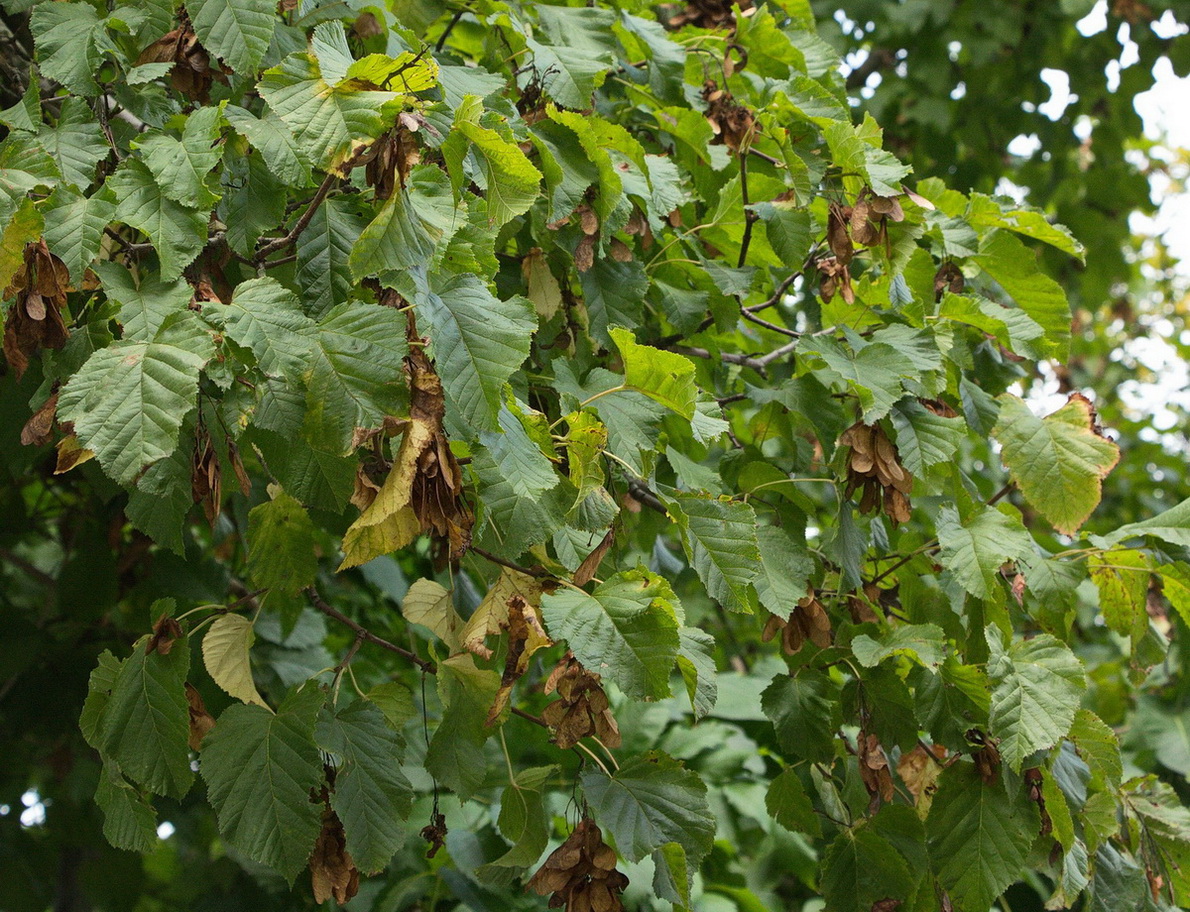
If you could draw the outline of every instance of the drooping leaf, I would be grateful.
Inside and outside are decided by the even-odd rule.
[[[821,835],[821,824],[815,813],[813,805],[795,769],[788,768],[772,780],[766,793],[765,804],[769,815],[782,826],[792,831],[805,833],[812,836]]]
[[[637,344],[631,331],[613,327],[609,333],[619,350],[624,363],[625,385],[643,394],[687,419],[693,418],[697,392],[694,380],[694,365],[689,359],[680,355]]]
[[[1037,418],[1023,401],[1006,393],[999,398],[1001,414],[992,435],[1001,443],[1003,460],[1024,495],[1060,532],[1073,535],[1099,503],[1103,479],[1119,460],[1119,448],[1097,431],[1092,403],[1081,395],[1073,395],[1064,407],[1042,419]]]
[[[204,663],[212,679],[232,697],[246,703],[266,705],[256,688],[252,675],[249,653],[254,637],[252,621],[242,615],[229,613],[215,619],[203,638],[202,650]]]
[[[184,638],[175,642],[167,654],[157,651],[146,654],[149,637],[140,640],[132,653],[122,664],[105,708],[97,736],[101,753],[115,763],[124,774],[148,791],[180,799],[187,793],[193,778],[188,756],[188,712],[183,686],[190,662],[188,643]]]
[[[339,758],[331,804],[342,822],[347,840],[347,848],[359,870],[372,873],[385,867],[404,840],[404,822],[411,810],[412,788],[400,767],[404,746],[401,738],[387,723],[381,710],[372,702],[359,700],[333,711],[325,706],[319,717],[315,737],[319,747]]]
[[[316,792],[322,777],[322,763],[313,737],[315,718],[325,698],[316,685],[310,684],[288,697],[275,714],[260,705],[235,704],[223,712],[204,742],[200,770],[207,784],[208,797],[217,814],[220,833],[228,843],[254,861],[272,867],[291,882],[306,863],[320,829],[320,807],[309,799]]]
[[[756,579],[760,556],[754,511],[746,504],[729,502],[678,493],[666,504],[682,533],[682,540],[688,559],[712,597],[732,611],[750,612],[755,608],[756,598],[752,585]]]
[[[554,639],[565,639],[572,652],[587,669],[616,683],[627,695],[636,699],[657,699],[670,695],[669,679],[680,643],[672,589],[661,578],[641,569],[616,574],[590,593],[570,588],[559,589],[541,598],[542,615],[547,629]]]
[[[987,910],[997,897],[1020,876],[1029,850],[1038,832],[1040,820],[1036,805],[1029,800],[1024,788],[1018,785],[1005,794],[1003,783],[986,783],[972,763],[958,762],[943,772],[926,821],[931,858],[937,859],[936,871],[940,884],[947,889],[957,908]]]
[[[148,853],[157,841],[157,814],[151,804],[133,787],[125,779],[116,764],[105,761],[94,798],[104,814],[103,836],[115,847],[135,852]]]
[[[797,756],[813,760],[829,760],[834,754],[833,738],[840,721],[840,705],[838,701],[838,687],[824,674],[808,669],[801,669],[797,675],[778,675],[762,694],[763,713],[773,722],[778,742],[783,749]]]
[[[945,507],[940,511],[937,527],[939,541],[942,547],[941,561],[968,593],[978,598],[990,598],[998,585],[998,570],[1006,561],[1023,559],[1035,551],[1033,541],[1020,522],[990,507],[983,508],[965,523],[961,522],[957,513],[950,507]]]
[[[860,826],[846,829],[836,837],[827,850],[823,859],[821,887],[828,908],[840,912],[868,912],[886,901],[903,902],[909,898],[917,881],[906,860],[889,842],[870,827]]]
[[[996,686],[992,694],[990,722],[992,734],[1000,738],[999,750],[1005,761],[1015,770],[1019,770],[1024,759],[1034,751],[1053,746],[1069,732],[1081,694],[1086,686],[1083,665],[1066,646],[1049,634],[1041,634],[1031,639],[1014,643],[1006,650],[999,629],[988,626],[987,637],[990,650],[987,673]]]
[[[277,589],[292,595],[313,584],[317,570],[317,558],[314,541],[314,526],[303,506],[283,490],[273,489],[272,499],[253,508],[249,514],[248,540],[250,545],[248,558],[250,579],[259,588]]]

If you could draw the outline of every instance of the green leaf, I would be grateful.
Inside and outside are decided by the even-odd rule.
[[[773,614],[787,618],[799,600],[807,596],[807,584],[814,567],[813,560],[804,546],[799,546],[785,529],[777,526],[761,525],[756,530],[761,561],[761,571],[753,581],[760,603]]]
[[[905,859],[889,842],[870,827],[861,825],[843,830],[830,845],[823,858],[820,887],[828,908],[834,912],[868,912],[883,900],[904,901],[909,899],[917,881]]]
[[[427,266],[443,231],[425,219],[411,203],[408,192],[404,189],[396,189],[385,203],[373,221],[363,230],[351,251],[350,264],[352,275],[357,281],[368,275],[374,275],[391,270],[407,270],[417,266]]]
[[[610,345],[612,340],[610,332],[612,326],[636,326],[640,324],[643,304],[649,281],[641,264],[635,261],[623,263],[607,258],[599,258],[590,269],[580,274],[585,304],[590,318],[590,328],[593,338],[604,345]]]
[[[290,54],[278,66],[267,70],[259,84],[260,93],[293,133],[298,147],[306,152],[316,166],[328,171],[336,171],[369,141],[375,139],[391,124],[395,112],[388,112],[385,105],[397,97],[393,92],[361,90],[352,81],[333,87],[322,78],[317,62],[308,54]],[[209,2],[231,2],[231,0],[209,0]]]
[[[239,284],[229,304],[209,304],[206,309],[212,320],[222,325],[226,335],[240,345],[252,350],[262,371],[269,376],[300,376],[309,364],[313,323],[301,310],[297,296],[273,278],[269,276],[247,280]]]
[[[1099,593],[1099,604],[1104,620],[1110,628],[1123,636],[1142,637],[1148,628],[1147,598],[1152,571],[1151,559],[1143,552],[1125,549],[1113,549],[1102,553],[1089,555],[1087,566]]]
[[[413,789],[400,769],[404,745],[399,735],[389,727],[381,710],[371,702],[360,700],[333,711],[329,706],[322,710],[315,733],[317,743],[324,750],[339,757],[331,803],[343,824],[349,852],[361,872],[372,873],[383,870],[404,840],[404,822],[410,815]]]
[[[600,58],[593,57],[579,49],[547,45],[527,37],[526,42],[533,55],[535,65],[544,74],[543,81],[546,93],[562,106],[575,109],[588,109],[591,105],[591,96],[604,80],[611,64]]]
[[[953,457],[965,435],[965,425],[961,417],[948,418],[935,414],[915,400],[907,399],[900,402],[892,409],[890,416],[895,429],[897,450],[904,468],[916,477],[921,477],[929,467],[949,462]]]
[[[1024,311],[1044,329],[1045,335],[1037,344],[1045,356],[1064,358],[1069,345],[1071,316],[1068,301],[1060,285],[1038,269],[1035,255],[1016,238],[1004,230],[997,230],[983,241],[975,260],[1013,299]]]
[[[852,651],[862,666],[869,668],[875,667],[886,659],[896,655],[905,655],[917,662],[923,667],[935,672],[945,658],[945,641],[943,629],[933,624],[903,624],[895,627],[877,640],[865,634],[854,637],[851,642]]]
[[[1029,850],[1040,828],[1039,811],[1019,784],[1006,794],[1003,783],[985,783],[972,763],[958,762],[943,771],[926,822],[930,852],[939,882],[948,892],[958,908],[971,911],[989,909],[996,898],[1021,875]]]
[[[193,294],[193,289],[181,278],[166,282],[162,281],[158,273],[139,269],[136,277],[127,269],[111,261],[104,260],[94,264],[94,270],[102,282],[103,290],[110,300],[120,306],[116,318],[122,326],[122,342],[150,342],[167,319],[186,310]]]
[[[825,364],[829,372],[850,386],[858,397],[863,410],[862,421],[871,424],[888,414],[892,407],[904,395],[903,380],[920,380],[920,373],[906,354],[884,343],[870,343],[855,351],[848,350],[827,337],[813,338],[804,336],[799,344],[799,352],[818,356]]]
[[[191,208],[210,209],[221,197],[209,173],[223,158],[223,145],[219,141],[223,116],[219,107],[202,107],[187,117],[181,139],[159,132],[151,134],[137,141],[136,145],[141,150],[144,162],[167,197]]]
[[[812,760],[828,762],[834,757],[834,734],[841,721],[840,714],[839,688],[822,672],[802,668],[795,676],[777,675],[761,695],[763,713],[773,722],[778,742],[782,749],[796,756]]]
[[[117,198],[114,220],[141,231],[149,237],[160,258],[162,276],[166,281],[176,279],[204,247],[207,239],[208,213],[187,207],[167,197],[147,167],[139,159],[126,159],[107,183]]]
[[[1144,521],[1127,524],[1106,535],[1094,540],[1104,548],[1130,538],[1151,535],[1176,546],[1190,547],[1190,497],[1171,508]]]
[[[497,823],[501,834],[512,845],[505,854],[490,863],[497,867],[528,867],[537,861],[548,844],[549,836],[549,823],[544,810],[542,789],[548,776],[556,772],[556,767],[538,767],[522,771],[516,776],[516,781],[504,789],[501,796],[500,811]]]
[[[80,729],[87,743],[98,750],[101,736],[104,713],[109,702],[111,693],[120,675],[123,662],[115,658],[111,651],[106,649],[99,655],[96,667],[89,673],[88,690],[80,718]]]
[[[815,812],[811,801],[796,770],[789,767],[772,780],[766,794],[765,802],[769,815],[780,825],[794,832],[800,832],[812,836],[821,836],[821,824]]]
[[[1072,395],[1065,406],[1043,419],[1037,418],[1022,400],[1009,394],[998,397],[1001,408],[998,422],[992,433],[1002,447],[1002,458],[1012,477],[1026,498],[1060,532],[1071,536],[1085,522],[1100,501],[1102,480],[1119,461],[1119,448],[1098,431],[1093,406],[1084,396]]]
[[[297,264],[297,280],[303,290],[302,303],[306,313],[316,318],[323,316],[335,306],[345,302],[355,286],[350,267],[350,255],[367,222],[359,213],[351,197],[345,195],[327,199],[317,209],[306,230],[299,238],[296,246]]]
[[[1066,646],[1049,634],[1040,634],[1029,640],[1015,642],[1005,651],[999,629],[990,625],[985,632],[989,646],[988,674],[995,685],[991,700],[990,723],[992,734],[1000,739],[1000,753],[1014,771],[1019,771],[1023,760],[1034,751],[1056,745],[1070,730],[1086,680],[1082,664]]]
[[[204,665],[216,684],[234,698],[243,702],[266,706],[265,702],[258,693],[252,675],[249,652],[254,639],[253,622],[241,615],[230,613],[216,618],[204,636],[202,647]]]
[[[589,768],[580,776],[584,792],[597,822],[611,832],[622,855],[633,863],[669,843],[681,844],[691,864],[691,872],[696,869],[700,860],[710,852],[715,832],[715,819],[707,804],[705,784],[697,773],[683,768],[677,761],[658,751],[651,751],[625,763],[610,777],[600,769]]]
[[[249,514],[248,539],[249,543],[248,566],[249,576],[255,587],[275,589],[294,595],[314,583],[318,567],[314,538],[314,526],[304,508],[292,497],[277,487],[270,490],[272,499],[253,508]]]
[[[222,59],[239,75],[249,76],[254,74],[268,49],[278,20],[276,6],[269,0],[189,0],[188,7],[193,27],[204,47]]]
[[[697,389],[694,379],[695,367],[691,361],[681,355],[636,343],[633,333],[622,328],[611,328],[610,335],[620,352],[624,365],[625,385],[643,394],[687,419],[693,418],[697,396]]]
[[[680,644],[674,595],[668,583],[647,571],[637,569],[616,574],[590,593],[570,588],[562,588],[544,596],[541,604],[542,616],[551,637],[565,640],[574,654],[585,667],[613,682],[633,699],[659,699],[670,695],[669,679]]]
[[[460,122],[455,127],[472,142],[481,162],[486,193],[488,219],[494,224],[501,225],[526,212],[539,195],[539,188],[543,176],[516,145],[507,141],[494,131],[469,122]]]
[[[470,654],[454,655],[439,664],[438,687],[444,706],[442,719],[435,731],[426,754],[426,770],[457,794],[462,801],[468,800],[484,781],[488,764],[482,748],[490,730],[484,724],[500,686],[500,676],[495,672],[477,668]]]
[[[1114,731],[1096,715],[1088,709],[1079,709],[1075,714],[1070,730],[1069,736],[1074,743],[1079,754],[1087,765],[1093,775],[1099,775],[1109,787],[1118,786],[1123,774],[1119,743]]]
[[[165,323],[157,335],[158,342],[118,342],[94,353],[61,391],[58,408],[60,419],[73,422],[80,445],[94,451],[105,471],[118,482],[128,484],[147,466],[170,455],[177,446],[180,427],[197,400],[199,372],[214,351],[209,336],[202,334],[197,352],[166,341],[169,328],[179,326],[179,318]]]
[[[317,325],[306,375],[308,387],[305,435],[316,448],[343,455],[351,451],[356,428],[379,428],[386,415],[398,414],[407,397],[407,387],[402,368],[407,349],[404,315],[391,307],[350,301],[336,307]]]
[[[447,645],[453,654],[460,649],[460,632],[464,624],[453,606],[451,592],[431,579],[419,579],[412,584],[401,604],[401,612],[407,621],[426,627]]]
[[[151,804],[125,780],[116,764],[104,761],[94,800],[104,813],[103,836],[114,846],[121,849],[142,853],[148,853],[157,843],[157,815]]]
[[[709,595],[731,611],[749,612],[755,609],[756,597],[751,584],[757,579],[760,554],[756,533],[757,521],[752,509],[748,504],[705,498],[691,494],[676,493],[673,498],[666,500],[666,506],[681,531],[683,546],[691,565],[705,586]]]
[[[204,741],[200,770],[207,783],[208,797],[217,814],[220,833],[228,844],[254,861],[272,867],[291,883],[306,863],[320,829],[321,808],[309,799],[316,794],[322,779],[322,762],[313,737],[315,717],[325,698],[316,685],[310,684],[287,699],[275,714],[260,706],[236,704],[224,711]]]
[[[226,105],[223,113],[231,127],[247,138],[253,147],[257,149],[271,172],[285,184],[298,187],[306,186],[311,179],[310,165],[304,148],[299,144],[286,124],[271,109],[260,118],[245,109],[234,105]]]
[[[945,506],[939,514],[937,529],[941,550],[940,560],[969,594],[982,599],[990,598],[1000,585],[999,569],[1006,561],[1024,559],[1035,552],[1034,542],[1020,522],[990,507],[984,507],[965,523],[961,523],[957,511]]]
[[[115,763],[124,774],[149,791],[180,799],[187,793],[193,779],[188,753],[189,723],[183,684],[190,665],[189,645],[185,638],[175,640],[169,654],[145,654],[149,638],[143,637],[122,665],[103,715],[98,741],[101,754]]]
[[[439,374],[442,378],[448,401],[463,423],[478,431],[496,431],[504,384],[529,354],[531,339],[536,323],[531,304],[519,296],[505,301],[495,297],[477,277],[465,274],[444,276],[436,273],[427,282],[424,275],[414,275],[418,285],[414,301],[423,331],[428,329]]]
[[[108,157],[111,151],[100,126],[86,102],[79,98],[67,98],[63,103],[57,122],[53,127],[42,125],[39,132],[38,139],[43,148],[52,156],[65,182],[76,185],[79,190],[85,190],[95,181],[95,167],[98,162]]]
[[[101,196],[83,197],[61,187],[57,188],[41,210],[45,219],[44,234],[46,242],[53,253],[63,260],[74,283],[81,283],[84,271],[91,263],[101,248],[104,228],[114,219],[115,205],[111,200]]]
[[[480,433],[480,439],[514,491],[521,496],[536,498],[559,483],[560,477],[538,444],[530,438],[520,417],[524,412],[514,399],[502,406],[498,415],[499,433],[485,431]]]
[[[706,716],[713,711],[718,695],[717,672],[714,656],[715,640],[711,635],[698,628],[682,627],[679,632],[680,651],[677,659],[679,670],[683,678],[696,720]]]
[[[13,277],[24,265],[24,253],[26,244],[37,241],[43,234],[44,218],[31,199],[23,198],[13,217],[9,220],[0,235],[0,293],[6,290]]]
[[[73,93],[81,95],[94,95],[97,87],[93,77],[100,55],[96,42],[96,36],[102,34],[103,24],[93,6],[85,2],[58,2],[38,4],[32,8],[31,28],[36,41],[36,53],[41,75],[60,83]]]

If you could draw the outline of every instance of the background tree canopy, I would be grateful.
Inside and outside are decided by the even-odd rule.
[[[1150,369],[1184,356],[1185,279],[1159,240],[1132,237],[1129,214],[1153,211],[1152,180],[1183,181],[1186,161],[1146,140],[1132,105],[1159,61],[1185,75],[1190,2],[966,2],[574,3],[251,0],[3,0],[0,34],[0,264],[6,365],[0,375],[0,624],[0,910],[26,910],[443,909],[953,910],[1170,910],[1190,905],[1190,708],[1179,655],[1190,621],[1190,495],[1179,393]],[[1051,120],[1043,70],[1064,71],[1077,98]],[[1107,28],[1085,36],[1074,24],[1096,12]]]

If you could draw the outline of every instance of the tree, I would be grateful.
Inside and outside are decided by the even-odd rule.
[[[1160,499],[1080,391],[1047,415],[1029,394],[1037,377],[1072,363],[1067,263],[1100,262],[1044,211],[988,194],[993,168],[950,189],[934,175],[944,158],[910,130],[888,141],[872,115],[853,116],[839,59],[804,0],[739,9],[711,0],[657,9],[650,4],[275,4],[251,0],[107,4],[6,2],[13,43],[36,65],[0,113],[0,282],[6,300],[0,441],[5,463],[3,736],[3,908],[307,908],[331,900],[363,909],[569,908],[795,908],[821,895],[828,910],[1177,909],[1190,898],[1184,688],[1176,674],[1190,613],[1190,491]]]

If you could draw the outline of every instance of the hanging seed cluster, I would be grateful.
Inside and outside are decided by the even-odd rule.
[[[629,882],[627,877],[616,869],[616,855],[614,850],[604,842],[599,828],[590,817],[584,817],[563,844],[549,856],[543,865],[528,882],[527,888],[543,896],[551,893],[548,908],[564,908],[569,912],[623,912],[621,894]]]
[[[863,513],[873,512],[880,506],[895,526],[909,521],[911,514],[910,494],[913,481],[912,475],[901,465],[897,449],[880,424],[870,425],[858,422],[843,432],[839,442],[850,448],[847,458],[848,471],[846,496],[850,497],[857,489],[863,489],[859,507]]]
[[[621,745],[621,736],[599,676],[586,670],[578,660],[568,651],[551,673],[543,689],[547,695],[557,691],[560,698],[544,708],[542,717],[554,732],[554,740],[559,748],[570,749],[584,737],[595,735],[606,747],[615,748]]]

